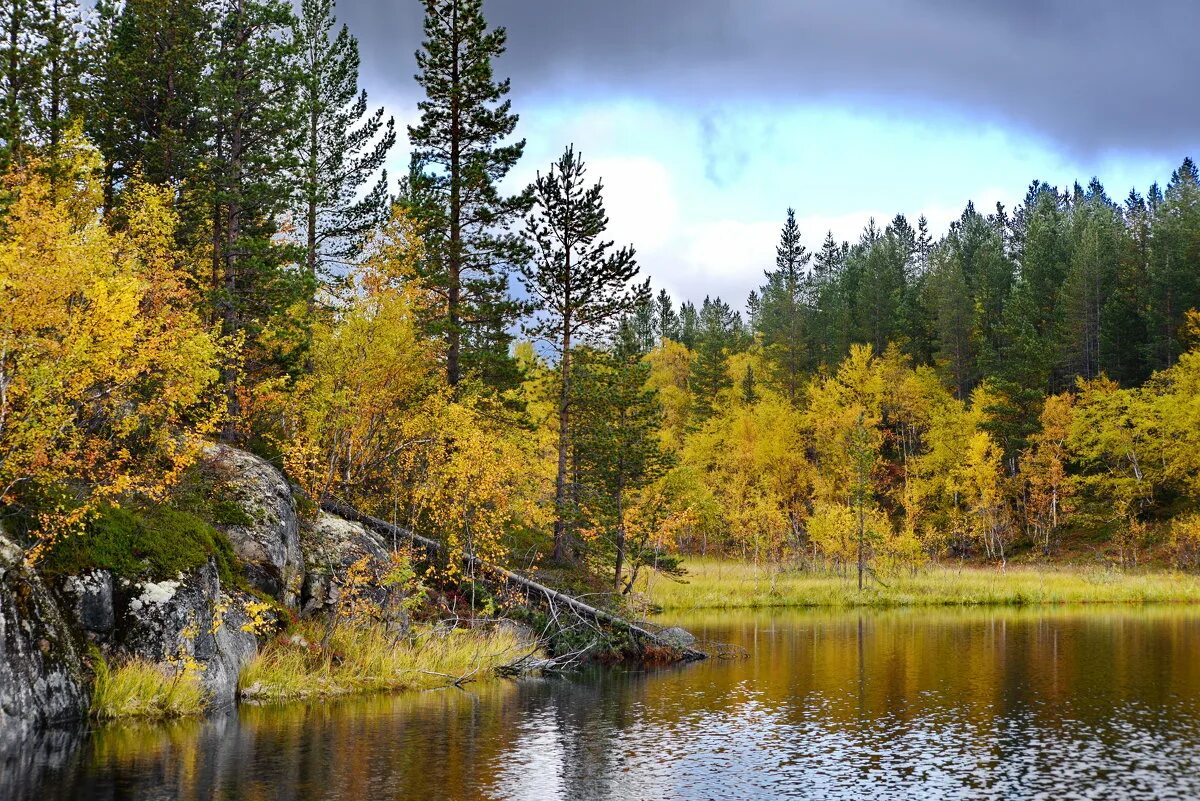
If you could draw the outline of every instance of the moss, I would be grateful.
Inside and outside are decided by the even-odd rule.
[[[65,538],[54,545],[43,562],[42,571],[52,575],[72,575],[94,569],[107,569],[119,577],[134,580],[163,580],[200,567],[211,557],[215,559],[221,580],[228,586],[239,586],[242,581],[235,554],[227,538],[204,521],[192,514],[163,506],[139,507],[110,507],[102,511],[82,536]]]
[[[202,463],[190,469],[173,491],[170,503],[173,508],[186,512],[213,526],[250,526],[257,522],[254,516],[237,502],[229,498],[228,477],[208,465]]]

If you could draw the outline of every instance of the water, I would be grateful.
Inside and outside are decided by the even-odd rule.
[[[1200,797],[1200,609],[839,613],[724,613],[677,619],[701,636],[743,644],[752,658],[644,672],[595,671],[578,677],[489,683],[468,688],[313,706],[249,707],[204,721],[50,734],[1,759],[0,799],[622,799],[909,798],[1096,799]]]

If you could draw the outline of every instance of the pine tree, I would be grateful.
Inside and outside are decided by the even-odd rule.
[[[808,368],[810,347],[807,339],[809,291],[806,269],[811,256],[801,243],[793,209],[789,209],[776,251],[776,265],[774,270],[765,271],[766,284],[761,287],[761,299],[750,305],[754,312],[755,326],[762,337],[765,356],[772,369],[774,382],[788,400],[794,403],[798,400],[803,374]]]
[[[418,221],[428,253],[422,268],[424,283],[441,298],[440,316],[430,327],[447,341],[447,381],[454,387],[470,371],[488,374],[498,383],[508,360],[509,330],[521,307],[507,295],[507,269],[525,260],[521,239],[505,230],[528,207],[526,196],[503,197],[497,187],[523,154],[524,140],[503,144],[512,134],[518,121],[508,102],[509,81],[495,81],[491,63],[505,51],[506,33],[503,27],[488,31],[482,12],[482,0],[425,0],[424,45],[417,55],[418,81],[427,96],[419,103],[420,123],[408,129],[413,150],[409,189],[411,210]]]
[[[849,323],[848,310],[842,286],[842,280],[848,249],[844,243],[839,245],[829,230],[820,251],[816,254],[812,276],[813,311],[809,337],[813,352],[813,364],[831,367],[840,362],[849,347],[848,332]]]
[[[599,511],[610,523],[601,527],[612,530],[614,590],[627,593],[632,587],[632,579],[622,584],[628,550],[626,519],[628,496],[659,478],[670,464],[662,449],[658,432],[663,420],[663,410],[655,391],[646,387],[651,366],[643,360],[644,352],[635,338],[619,337],[615,347],[607,351],[593,352],[578,364],[575,390],[579,409],[572,446],[580,478],[590,502],[588,506]]]
[[[977,379],[974,340],[976,309],[959,259],[949,246],[936,248],[932,261],[932,271],[927,287],[929,302],[934,314],[936,343],[935,352],[937,363],[946,380],[961,401],[967,398]]]
[[[212,179],[200,166],[216,154],[214,119],[217,111],[214,67],[219,6],[197,0],[127,0],[120,4],[106,0],[98,4],[88,24],[84,109],[85,130],[103,153],[105,176],[105,206],[112,210],[123,187],[135,174],[152,183],[180,186],[179,206],[184,220],[180,237],[192,248],[209,235],[211,196],[200,189]]]
[[[60,173],[62,167],[62,139],[70,126],[72,113],[78,110],[79,92],[82,87],[83,54],[80,39],[82,20],[76,0],[43,0],[41,19],[36,20],[38,36],[42,39],[40,97],[34,109],[34,129],[38,144],[45,148],[52,186],[65,178]]]
[[[694,350],[697,344],[700,325],[699,314],[691,301],[685,301],[680,307],[679,317],[680,325],[678,341],[689,349]]]
[[[1124,230],[1117,207],[1107,198],[1100,183],[1094,179],[1086,195],[1072,210],[1071,223],[1073,244],[1071,261],[1063,290],[1066,333],[1064,358],[1070,375],[1077,375],[1089,380],[1098,377],[1101,371],[1109,362],[1102,350],[1104,311],[1114,290],[1120,257],[1124,248],[1122,240]]]
[[[1122,238],[1123,246],[1113,292],[1103,312],[1102,349],[1107,358],[1106,373],[1121,384],[1127,386],[1138,385],[1150,376],[1148,365],[1150,348],[1149,331],[1146,318],[1149,301],[1150,241],[1151,219],[1145,199],[1135,190],[1131,190],[1125,202],[1124,213],[1125,233]]]
[[[39,21],[45,18],[45,0],[8,0],[0,9],[0,24],[3,28],[0,44],[0,91],[2,95],[3,108],[0,132],[0,165],[6,172],[10,165],[21,160],[25,146],[30,143],[35,112],[40,100],[44,53],[39,42]]]
[[[612,329],[622,316],[635,310],[649,295],[649,283],[632,285],[638,271],[632,247],[613,249],[613,242],[602,239],[609,221],[603,205],[601,183],[586,185],[586,167],[570,146],[546,174],[539,173],[529,192],[535,206],[526,221],[526,236],[534,256],[520,268],[521,276],[539,314],[528,327],[529,334],[545,339],[559,356],[558,453],[555,499],[554,559],[562,560],[568,557],[568,461],[572,406],[571,369],[572,349],[581,342],[596,338]]]
[[[852,296],[856,331],[860,342],[871,343],[878,354],[884,352],[889,342],[895,340],[902,329],[904,300],[906,291],[906,265],[915,242],[905,222],[907,241],[902,240],[890,226],[881,233],[869,228],[863,235],[857,247],[852,250],[848,268],[856,279],[856,290]]]
[[[304,320],[285,313],[296,302],[311,295],[311,287],[304,275],[287,268],[295,254],[274,242],[278,217],[287,210],[292,194],[287,177],[294,174],[298,137],[303,130],[296,100],[295,46],[286,36],[294,25],[294,16],[284,0],[221,0],[214,62],[206,100],[213,112],[213,136],[208,145],[206,176],[211,226],[211,263],[216,310],[225,337],[243,337],[242,365],[227,364],[223,372],[231,421],[224,435],[233,439],[240,410],[240,388],[248,381],[296,366],[305,343]],[[269,323],[275,328],[272,344],[267,348],[258,336]]]
[[[326,277],[359,257],[368,234],[385,219],[388,211],[387,171],[380,171],[396,137],[393,118],[384,119],[383,107],[368,115],[367,94],[358,87],[360,59],[357,41],[344,24],[334,36],[334,0],[304,0],[296,32],[302,78],[300,85],[300,110],[305,124],[304,139],[296,158],[300,168],[298,179],[297,220],[305,250],[304,261],[311,281]]]
[[[729,374],[728,357],[739,350],[745,343],[746,335],[739,315],[726,303],[719,298],[705,297],[699,315],[694,358],[688,383],[694,400],[694,422],[701,423],[712,416],[717,395],[733,386],[733,382]]]
[[[741,383],[741,399],[744,404],[749,405],[755,404],[759,399],[759,395],[757,390],[755,377],[752,365],[747,364]]]
[[[1191,159],[1187,158],[1173,174],[1164,196],[1159,197],[1157,187],[1151,187],[1150,206],[1153,214],[1152,241],[1150,318],[1153,334],[1153,364],[1160,369],[1172,366],[1182,351],[1178,333],[1188,309],[1200,308],[1200,230],[1200,171]]]

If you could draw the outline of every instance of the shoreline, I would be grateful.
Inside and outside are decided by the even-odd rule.
[[[688,572],[681,584],[657,578],[648,589],[644,583],[639,588],[650,605],[662,612],[698,610],[781,608],[840,609],[870,608],[997,607],[1095,605],[1200,604],[1200,576],[1170,571],[1125,572],[1067,566],[1010,565],[1003,570],[986,567],[937,565],[921,569],[914,574],[880,575],[858,591],[855,576],[802,570],[784,565],[758,565],[730,560],[703,559],[684,562]]]

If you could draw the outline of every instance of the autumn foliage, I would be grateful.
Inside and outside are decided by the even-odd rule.
[[[92,151],[80,145],[72,171],[75,181],[68,196],[56,191],[35,164],[7,178],[8,205],[0,233],[0,502],[37,538],[31,558],[52,538],[78,530],[98,505],[137,493],[155,497],[177,479],[217,420],[213,395],[221,346],[201,316],[188,262],[172,248],[176,219],[167,191],[141,184],[131,191],[123,212],[129,223],[121,233],[111,232],[100,215]]]

